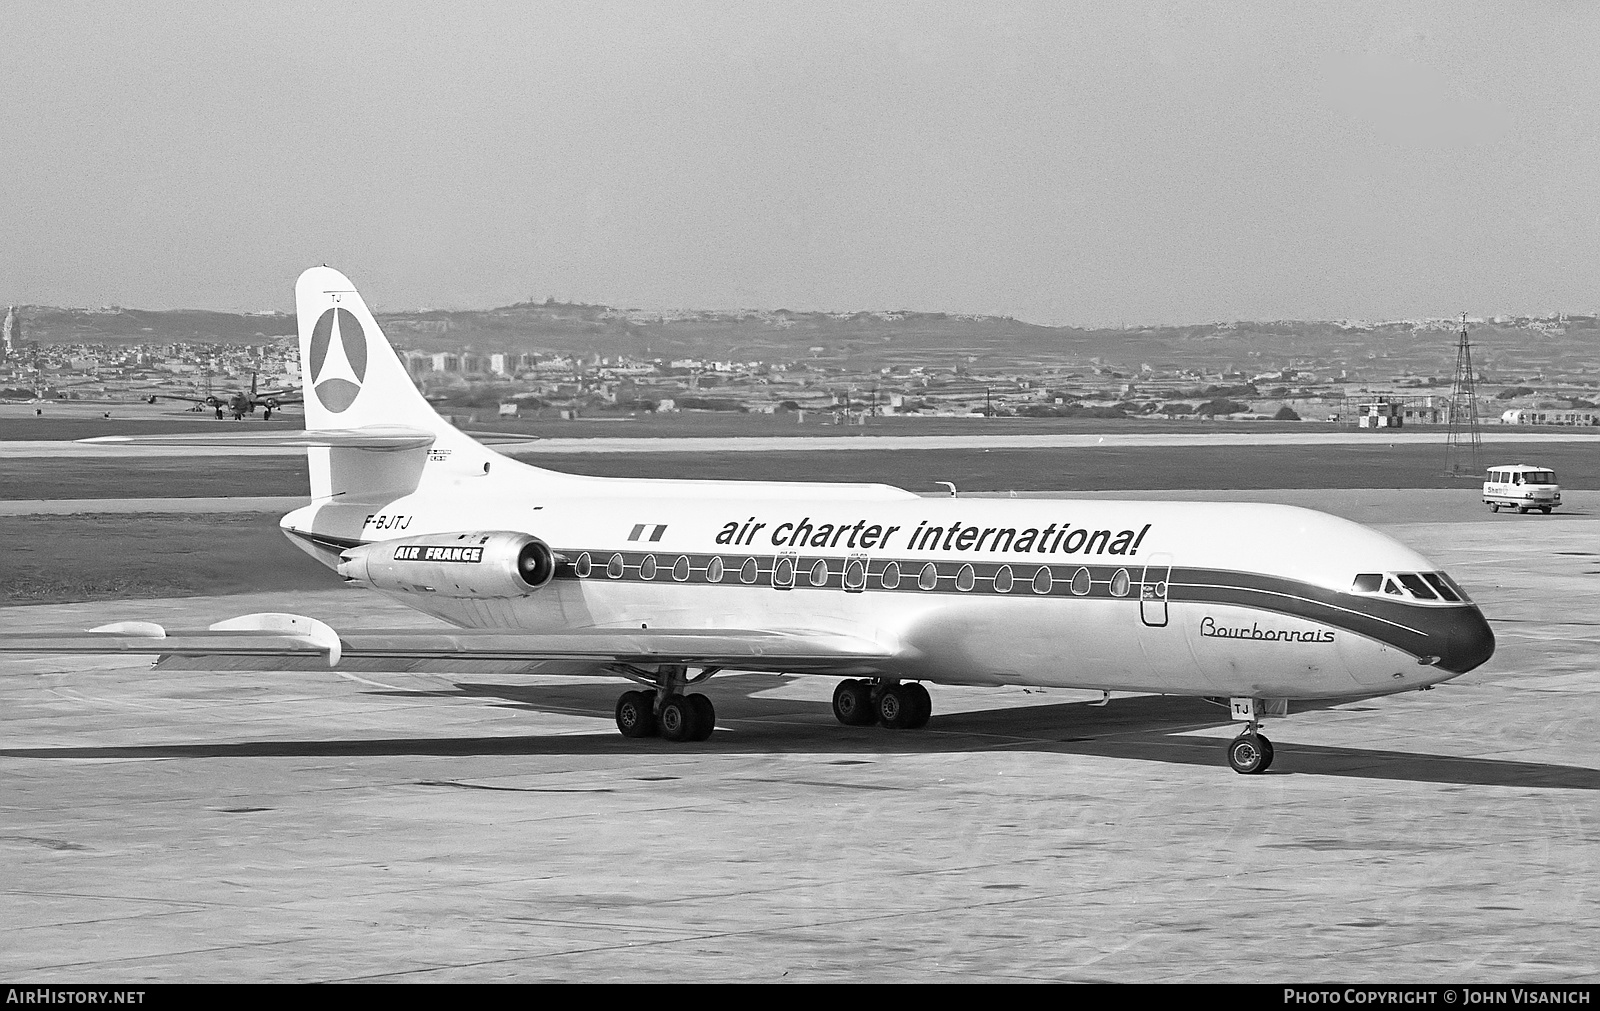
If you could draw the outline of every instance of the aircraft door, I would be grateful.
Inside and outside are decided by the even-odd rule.
[[[788,590],[793,588],[795,581],[795,575],[798,562],[798,552],[779,552],[774,564],[771,576],[771,583],[774,588],[782,590]]]
[[[861,592],[865,590],[867,571],[867,557],[863,552],[849,555],[842,575],[841,584],[845,592]]]
[[[1151,555],[1144,568],[1140,586],[1140,601],[1141,619],[1147,627],[1165,627],[1168,623],[1168,597],[1172,558],[1169,554],[1157,553]]]

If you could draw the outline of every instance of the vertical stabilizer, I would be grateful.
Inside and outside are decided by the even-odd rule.
[[[414,385],[405,366],[376,323],[360,294],[341,272],[325,266],[305,270],[295,285],[306,428],[309,432],[398,426],[430,432],[436,437],[431,450],[380,451],[350,448],[315,448],[308,450],[313,499],[343,496],[358,500],[391,497],[412,492],[420,481],[430,452],[445,465],[438,470],[456,473],[482,472],[497,455],[454,428],[434,411]]]

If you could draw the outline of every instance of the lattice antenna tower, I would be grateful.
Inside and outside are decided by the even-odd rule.
[[[1474,376],[1466,316],[1462,313],[1452,396],[1449,404],[1446,473],[1452,476],[1474,477],[1481,473],[1481,440],[1479,428]]]

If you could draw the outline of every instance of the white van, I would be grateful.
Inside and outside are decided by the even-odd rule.
[[[1483,501],[1494,513],[1503,508],[1515,509],[1521,514],[1536,509],[1548,514],[1561,503],[1561,490],[1554,472],[1543,468],[1521,464],[1493,466],[1487,470],[1483,490]]]

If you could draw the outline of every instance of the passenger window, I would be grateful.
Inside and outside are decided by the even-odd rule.
[[[1128,595],[1130,589],[1131,581],[1129,574],[1126,569],[1118,569],[1112,578],[1110,588],[1111,594],[1116,597],[1124,597]]]
[[[583,552],[578,556],[573,565],[574,573],[580,578],[586,578],[590,576],[592,572],[592,561],[589,552]]]
[[[1356,575],[1352,588],[1352,592],[1365,593],[1379,592],[1384,577],[1379,573],[1364,573]]]
[[[1086,567],[1080,567],[1074,574],[1070,584],[1070,589],[1073,594],[1082,596],[1090,593],[1092,586],[1091,574]]]
[[[656,574],[657,564],[653,554],[647,554],[641,561],[639,568],[640,577],[645,580],[653,580]]]
[[[740,573],[740,579],[742,583],[748,584],[752,584],[756,582],[759,576],[759,566],[757,560],[753,558],[748,558],[741,568]]]
[[[925,590],[931,590],[936,589],[938,581],[938,571],[934,563],[929,562],[922,569],[918,578],[918,588]]]
[[[781,557],[776,560],[772,573],[772,585],[776,587],[789,588],[794,584],[795,564],[794,559],[790,557]]]
[[[884,589],[897,589],[901,576],[900,568],[897,562],[889,561],[880,573],[880,582]]]
[[[606,574],[609,578],[616,579],[621,578],[624,573],[624,560],[622,554],[618,553],[612,556],[609,560],[606,569]]]
[[[680,556],[674,564],[672,572],[673,579],[680,582],[689,580],[690,574],[690,563],[687,556]]]
[[[1419,599],[1426,600],[1434,600],[1438,597],[1418,575],[1410,573],[1398,574],[1398,578],[1411,593]]]
[[[1440,577],[1438,573],[1423,573],[1422,576],[1443,600],[1450,602],[1458,602],[1460,599]]]
[[[813,586],[824,586],[827,582],[829,573],[827,565],[824,560],[818,559],[812,567],[810,574],[810,581]]]
[[[1001,593],[1009,593],[1013,586],[1013,573],[1010,565],[1003,565],[995,573],[993,581],[994,591]]]
[[[706,577],[708,582],[715,583],[720,583],[723,578],[725,569],[724,564],[720,556],[714,556],[708,564],[706,571]]]
[[[975,570],[971,564],[964,564],[957,574],[956,585],[958,590],[964,592],[971,591],[975,585]]]
[[[1032,590],[1038,594],[1048,594],[1053,586],[1053,578],[1050,568],[1046,566],[1039,569],[1032,581]]]
[[[865,589],[866,577],[866,566],[862,559],[854,558],[849,561],[845,569],[842,581],[845,589],[858,591]]]

